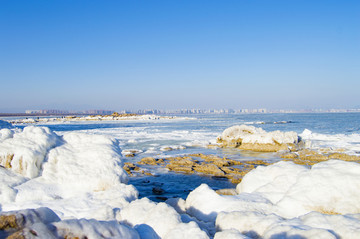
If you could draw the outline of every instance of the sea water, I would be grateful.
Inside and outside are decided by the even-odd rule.
[[[341,148],[351,154],[360,154],[360,113],[288,113],[286,114],[222,114],[192,115],[186,118],[182,116],[178,119],[152,120],[91,121],[85,121],[36,124],[40,126],[45,126],[59,134],[70,131],[77,131],[92,134],[110,135],[118,140],[123,153],[123,161],[128,162],[138,162],[141,158],[149,156],[159,158],[178,156],[194,153],[212,154],[238,160],[251,160],[255,159],[270,160],[281,160],[276,153],[257,153],[232,149],[208,148],[208,144],[215,144],[218,136],[227,128],[231,126],[245,124],[260,127],[267,131],[294,131],[304,138],[312,148]],[[236,187],[227,180],[201,175],[189,175],[171,172],[161,167],[147,166],[147,169],[155,176],[142,176],[132,177],[129,183],[134,185],[138,190],[141,197],[148,197],[153,200],[160,201],[173,197],[186,197],[188,193],[204,182],[214,189],[229,188]],[[160,188],[164,191],[161,196],[154,194],[152,188]],[[125,157],[127,152],[135,152],[135,157]],[[25,127],[26,125],[21,124],[16,127]]]

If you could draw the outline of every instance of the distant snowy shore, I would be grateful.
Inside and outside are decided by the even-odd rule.
[[[82,117],[76,116],[50,117],[31,117],[23,118],[8,120],[6,121],[12,124],[27,124],[48,123],[62,123],[67,122],[90,121],[108,121],[131,120],[189,120],[195,118],[185,117],[170,116],[148,115],[126,114],[114,114],[112,115],[102,115],[80,116]]]

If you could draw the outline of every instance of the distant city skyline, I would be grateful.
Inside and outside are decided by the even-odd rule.
[[[113,0],[105,1],[96,0],[82,1],[19,1],[0,1],[0,28],[2,36],[0,40],[0,112],[23,112],[28,109],[84,110],[89,109],[133,110],[142,109],[262,109],[351,109],[360,104],[360,6],[360,1],[321,0],[317,1],[303,0],[250,1],[242,0],[215,1],[211,0],[186,1],[117,1]]]
[[[28,114],[41,114],[48,115],[55,114],[53,115],[78,114],[101,115],[110,115],[116,112],[117,113],[128,114],[126,113],[147,114],[242,114],[265,113],[333,113],[356,112],[360,112],[360,107],[356,108],[346,109],[302,109],[298,110],[294,109],[265,109],[267,108],[249,109],[245,108],[241,109],[177,109],[168,110],[160,109],[143,109],[133,110],[125,109],[119,110],[99,109],[83,110],[79,111],[67,110],[48,109],[36,110],[27,110],[23,113]]]

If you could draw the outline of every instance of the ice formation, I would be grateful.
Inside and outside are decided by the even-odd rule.
[[[287,146],[292,145],[296,145],[298,142],[298,137],[297,133],[292,131],[286,132],[277,131],[267,132],[261,128],[257,128],[253,126],[245,125],[238,125],[225,129],[221,135],[217,140],[225,146],[236,147],[257,151],[277,151],[287,149]]]
[[[296,165],[291,162],[281,162],[265,167],[260,166],[246,175],[241,183],[237,187],[238,195],[232,196],[218,195],[204,184],[191,192],[186,200],[186,212],[202,221],[215,222],[219,235],[215,234],[215,238],[221,238],[225,235],[233,235],[237,238],[235,230],[251,238],[289,238],[296,236],[307,238],[357,238],[360,232],[360,205],[358,199],[360,195],[360,164],[335,160],[331,160],[314,165],[311,169],[303,166]]]

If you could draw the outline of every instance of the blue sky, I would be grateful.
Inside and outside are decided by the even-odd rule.
[[[134,1],[81,1],[67,0],[55,1],[43,0],[31,1],[1,0],[0,5],[0,112],[20,112],[26,109],[110,109],[114,110],[155,108],[160,109],[199,108],[269,108],[273,109],[334,108],[349,108],[360,105],[360,1],[259,0],[218,1],[207,0],[161,1],[154,0]]]

